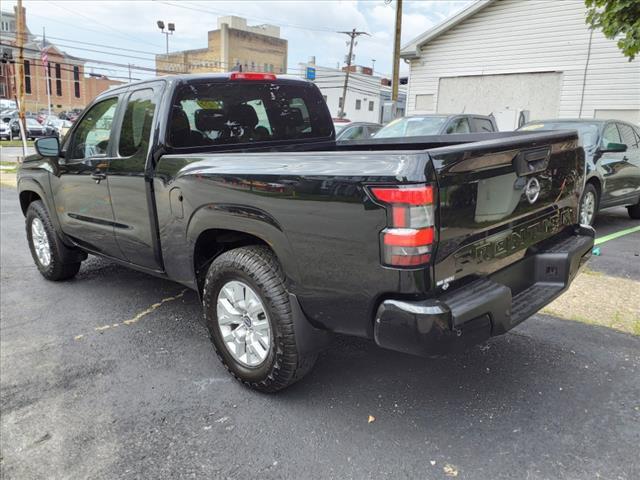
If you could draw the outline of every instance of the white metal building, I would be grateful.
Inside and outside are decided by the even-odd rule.
[[[566,118],[615,118],[640,123],[640,59],[629,62],[618,49],[615,41],[606,39],[600,31],[592,31],[585,22],[587,12],[583,0],[480,0],[410,42],[402,48],[401,56],[410,63],[409,87],[407,105],[408,113],[467,113],[494,114],[501,130],[509,130],[517,127],[519,119]]]
[[[390,99],[391,88],[381,84],[382,78],[378,76],[352,72],[350,73],[345,107],[345,117],[354,122],[381,122],[382,116],[382,109],[385,99]],[[315,78],[314,82],[319,88],[333,117],[337,117],[342,99],[345,72],[337,69],[302,63],[298,67],[304,78],[307,67],[315,68]],[[406,96],[402,90],[407,87],[403,86],[399,94],[398,109],[398,115],[402,116],[404,112],[404,103]]]

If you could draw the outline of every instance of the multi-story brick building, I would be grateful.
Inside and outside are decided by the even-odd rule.
[[[286,73],[287,69],[288,41],[280,38],[280,28],[272,25],[266,25],[248,26],[246,19],[234,16],[218,17],[218,30],[208,31],[208,43],[206,48],[181,51],[156,56],[156,70],[158,74],[220,72],[233,70]]]
[[[82,108],[94,97],[111,86],[122,83],[105,77],[85,76],[85,61],[68,54],[51,43],[35,37],[27,28],[23,47],[24,57],[24,71],[25,111],[36,111],[48,108],[47,83],[49,86],[52,111],[58,111]],[[15,99],[15,64],[18,54],[16,46],[16,14],[2,11],[0,25],[2,32],[1,48],[7,59],[12,60],[2,64],[0,80],[0,98]],[[48,60],[46,67],[43,59],[44,51]]]

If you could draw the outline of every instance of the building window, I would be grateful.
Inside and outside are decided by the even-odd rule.
[[[369,101],[368,108],[369,111],[374,111],[374,101]]]
[[[24,77],[25,83],[24,87],[26,95],[27,94],[32,94],[31,83],[30,60],[25,60],[24,63]]]
[[[356,110],[360,110],[361,108],[361,100],[359,99],[358,98],[355,102],[355,108]]]
[[[76,98],[80,98],[80,78],[79,69],[78,65],[73,67],[74,87],[74,94]]]
[[[339,97],[338,106],[339,108],[343,108],[343,97]]]
[[[274,66],[275,65],[271,64],[269,66],[269,72],[274,72]]]
[[[56,95],[58,96],[62,96],[62,86],[61,73],[61,69],[60,64],[56,63],[55,66],[56,87]]]
[[[52,93],[51,74],[51,64],[49,63],[47,63],[47,71],[48,89],[48,94],[50,94]]]

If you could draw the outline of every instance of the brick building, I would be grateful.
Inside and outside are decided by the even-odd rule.
[[[123,83],[102,77],[85,76],[85,61],[70,55],[58,48],[53,44],[36,38],[27,28],[23,51],[24,55],[24,70],[25,110],[34,112],[47,108],[47,82],[50,88],[51,107],[54,112],[82,108],[94,97],[111,86]],[[0,21],[2,32],[1,44],[2,52],[16,62],[18,54],[16,43],[16,14],[2,11]],[[8,62],[2,64],[0,74],[0,98],[15,99],[15,65]],[[48,56],[48,67],[44,65],[42,55],[43,50]]]
[[[218,17],[218,30],[208,31],[208,43],[206,48],[172,52],[167,55],[156,55],[156,69],[158,74],[220,72],[233,70],[286,73],[287,69],[288,41],[280,38],[280,31],[279,27],[271,25],[248,26],[246,19],[234,16]]]

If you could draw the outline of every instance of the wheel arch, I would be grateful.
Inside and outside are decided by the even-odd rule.
[[[191,265],[194,281],[200,294],[209,264],[222,253],[231,249],[249,245],[264,245],[272,250],[282,267],[286,277],[288,286],[293,285],[299,282],[298,269],[288,240],[283,230],[277,221],[269,214],[253,207],[246,207],[235,205],[205,205],[195,211],[190,219],[187,230],[187,238],[191,247]]]
[[[594,175],[589,178],[585,181],[585,188],[587,184],[592,184],[596,190],[598,196],[597,199],[598,204],[597,206],[599,207],[602,195],[602,183],[601,179],[597,176]]]

